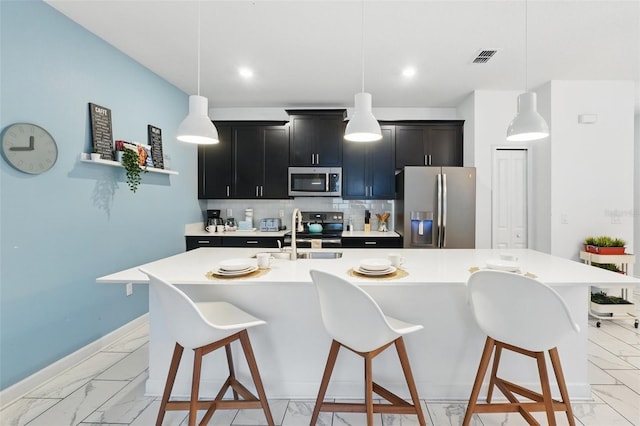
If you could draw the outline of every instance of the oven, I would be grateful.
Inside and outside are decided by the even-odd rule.
[[[298,248],[317,248],[318,244],[322,248],[342,248],[342,234],[344,227],[343,212],[301,212],[304,230],[296,233],[296,244]],[[291,246],[292,232],[287,232],[284,236],[284,246]],[[310,232],[309,227],[310,224],[318,224],[322,226],[321,232]]]

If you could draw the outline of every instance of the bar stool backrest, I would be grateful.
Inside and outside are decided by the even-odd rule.
[[[398,338],[400,334],[396,333],[390,325],[376,302],[365,292],[357,286],[336,276],[321,271],[313,270],[310,273],[318,293],[321,311],[321,316],[326,330],[333,339],[356,351],[363,352],[368,352],[378,348]]]
[[[173,285],[145,270],[140,268],[141,272],[145,273],[149,278],[150,291],[155,295],[160,305],[159,311],[166,326],[173,339],[185,348],[192,349],[203,346],[224,337],[230,333],[222,331],[218,333],[202,314],[194,302],[183,292]]]
[[[513,273],[494,270],[481,270],[472,274],[467,283],[467,295],[475,320],[484,333],[496,340],[533,351],[545,351],[555,347],[568,334],[581,331],[579,325],[574,321],[566,304],[560,295],[549,286],[534,279]]]

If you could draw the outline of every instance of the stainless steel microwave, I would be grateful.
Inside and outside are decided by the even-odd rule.
[[[342,195],[342,168],[308,167],[289,167],[288,172],[288,196],[331,196],[338,197]]]

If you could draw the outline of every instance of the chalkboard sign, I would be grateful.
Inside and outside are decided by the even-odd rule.
[[[101,159],[113,160],[113,138],[112,129],[111,110],[107,108],[91,103],[89,104],[92,142],[92,146],[95,152],[101,154]]]
[[[148,124],[148,143],[151,147],[151,157],[154,167],[157,168],[164,169],[163,155],[162,148],[162,138],[161,129]]]

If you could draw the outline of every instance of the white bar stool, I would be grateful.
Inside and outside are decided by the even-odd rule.
[[[575,424],[568,393],[556,346],[569,334],[580,331],[563,299],[554,289],[536,280],[514,273],[491,270],[484,270],[472,273],[467,283],[467,295],[475,320],[487,337],[468,405],[463,425],[469,425],[473,413],[496,413],[519,412],[530,425],[540,425],[529,412],[546,411],[548,425],[556,425],[555,411],[565,411],[570,426]],[[497,377],[497,372],[503,348],[536,359],[541,384],[542,394]],[[561,396],[561,401],[552,399],[544,352],[548,351]],[[477,399],[493,352],[494,358],[488,389],[486,404],[478,404]],[[505,403],[491,403],[494,385],[502,392],[509,402]],[[526,398],[533,402],[520,402],[514,394]]]
[[[320,412],[366,412],[368,426],[373,426],[373,413],[416,414],[421,426],[426,424],[402,336],[422,329],[422,325],[413,325],[385,315],[374,300],[356,285],[330,274],[312,269],[310,273],[318,292],[322,319],[326,330],[333,339],[310,424],[315,426]],[[350,403],[324,402],[324,398],[339,351],[342,346],[364,358],[365,366],[365,404]],[[392,345],[395,345],[413,404],[411,404],[373,381],[372,368],[372,359]],[[391,404],[373,404],[373,392],[388,400]]]
[[[197,410],[207,410],[200,424],[206,425],[217,409],[262,409],[269,426],[274,424],[248,334],[247,328],[266,323],[254,317],[227,302],[201,302],[195,303],[178,288],[143,269],[139,269],[150,279],[150,291],[154,292],[160,303],[160,311],[169,332],[176,342],[157,419],[156,426],[161,426],[166,410],[189,410],[189,426],[195,426]],[[214,400],[199,400],[199,391],[202,356],[223,347],[225,348],[229,372],[229,376],[219,391]],[[169,401],[184,348],[188,348],[194,350],[194,361],[192,381],[191,397],[189,401]],[[236,340],[240,341],[259,399],[255,396],[236,379],[230,345]],[[233,391],[233,399],[222,399],[229,388]]]

